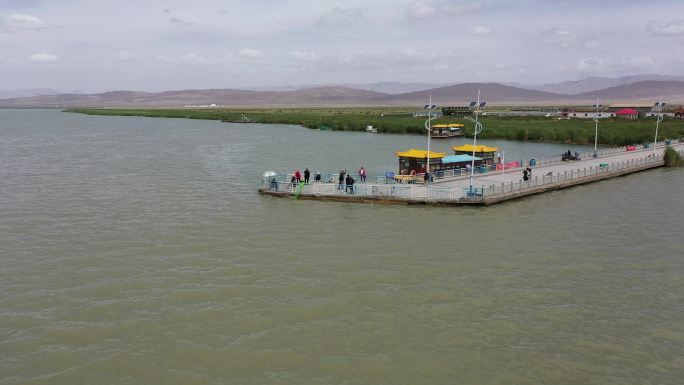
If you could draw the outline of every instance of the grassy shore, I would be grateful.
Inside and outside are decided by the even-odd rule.
[[[326,126],[339,131],[362,131],[370,124],[383,133],[414,134],[423,133],[424,118],[414,118],[409,114],[417,109],[399,108],[326,108],[316,109],[296,108],[210,109],[191,109],[69,109],[65,111],[95,115],[134,116],[239,121],[245,114],[250,121],[271,124],[292,124],[312,128]],[[484,130],[480,137],[484,139],[507,139],[529,141],[557,142],[572,144],[594,144],[594,121],[587,119],[566,119],[519,117],[482,117]],[[623,145],[653,141],[656,121],[652,118],[643,118],[638,120],[606,119],[600,121],[598,142],[603,145]],[[659,129],[659,139],[684,137],[684,120],[669,119],[661,123]],[[473,124],[464,119],[446,117],[432,121],[436,123],[465,123],[467,136],[472,136]]]

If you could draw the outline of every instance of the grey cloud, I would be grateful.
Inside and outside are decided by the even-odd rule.
[[[321,55],[316,53],[292,52],[289,56],[294,60],[290,63],[293,69],[304,71],[326,71],[337,72],[360,71],[407,72],[415,72],[427,70],[446,70],[455,65],[462,65],[463,58],[467,56],[467,52],[459,52],[443,51],[439,52],[410,49],[400,50],[383,50],[359,52],[349,55]]]
[[[32,63],[43,64],[53,64],[57,62],[59,58],[55,55],[47,53],[37,53],[30,56],[29,59]]]
[[[264,52],[258,49],[243,49],[238,52],[238,57],[239,57],[243,59],[256,60],[264,58],[265,56]]]
[[[649,21],[647,24],[647,30],[651,33],[655,35],[665,36],[684,35],[684,20],[675,20],[667,23],[655,21]]]
[[[589,35],[583,35],[581,36],[573,32],[566,30],[555,28],[542,32],[541,39],[544,44],[562,47],[570,47],[579,48],[594,49],[599,47],[599,42],[593,37]]]
[[[116,56],[116,61],[124,63],[130,63],[139,61],[139,60],[135,55],[128,51],[119,51]]]
[[[464,14],[475,13],[483,11],[488,7],[484,4],[479,2],[452,2],[454,1],[446,3],[443,7],[444,11],[451,14]]]
[[[368,21],[360,10],[348,9],[336,7],[329,13],[319,18],[316,24],[318,26],[329,26],[333,25],[342,26],[347,25],[360,24]]]
[[[561,46],[565,47],[573,45],[577,42],[577,35],[571,32],[566,30],[556,29],[552,29],[546,31],[542,33],[542,40],[545,44]]]
[[[195,25],[197,23],[192,22],[188,22],[176,17],[172,17],[167,20],[172,23],[179,24],[185,26]]]
[[[407,16],[412,19],[421,19],[428,18],[436,14],[437,10],[436,6],[432,3],[428,1],[418,1],[409,4],[407,11]]]
[[[577,68],[579,72],[594,73],[627,73],[631,71],[652,71],[657,65],[650,56],[643,55],[641,56],[630,56],[624,59],[618,59],[611,57],[597,58],[599,57],[585,58],[580,60]]]
[[[484,11],[487,7],[484,3],[468,1],[438,1],[420,0],[408,4],[407,15],[410,19],[423,19],[432,17],[440,14],[457,15],[469,14]]]
[[[179,55],[174,56],[158,55],[154,56],[154,60],[165,63],[186,64],[195,65],[199,65],[212,64],[204,57],[200,56],[193,53],[187,53]]]
[[[7,33],[12,33],[26,31],[37,31],[39,32],[48,29],[48,27],[43,20],[34,16],[27,14],[12,14],[0,20],[0,30]]]
[[[468,33],[472,35],[480,35],[487,34],[491,32],[491,30],[487,27],[479,25],[480,26],[473,26],[468,29]]]

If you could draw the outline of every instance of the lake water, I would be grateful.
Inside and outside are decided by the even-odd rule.
[[[257,195],[261,172],[270,169],[356,170],[363,164],[373,174],[398,168],[394,151],[425,147],[424,137],[312,131],[297,126],[232,124],[195,120],[89,116],[46,110],[0,110],[0,384],[487,384],[681,384],[684,378],[684,244],[682,237],[684,169],[659,169],[483,208],[382,206],[280,199]],[[485,142],[503,147],[512,158],[561,153],[567,146],[499,141]],[[438,151],[464,141],[433,142]]]

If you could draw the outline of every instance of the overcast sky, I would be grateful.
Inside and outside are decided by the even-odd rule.
[[[255,0],[250,1],[186,0],[0,0],[0,90],[31,88],[50,88],[62,91],[142,90],[149,91],[195,88],[228,88],[333,83],[366,83],[386,81],[451,83],[456,82],[503,81],[530,84],[574,80],[588,76],[616,76],[647,73],[684,75],[684,0],[493,0],[471,1],[450,0],[416,1],[362,0],[339,1]]]

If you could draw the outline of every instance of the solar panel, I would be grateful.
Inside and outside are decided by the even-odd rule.
[[[664,106],[668,103],[662,102],[661,102],[661,106],[665,107]]]
[[[438,106],[436,104],[432,104],[430,107],[432,109],[434,109]]]
[[[481,108],[485,107],[487,103],[488,102],[481,102],[479,106]]]
[[[657,102],[653,105],[658,106],[660,105],[660,102]]]
[[[478,102],[470,102],[469,108],[470,107],[475,107],[477,103]]]
[[[430,105],[426,104],[425,106],[424,104],[424,109],[426,109],[430,108]]]

